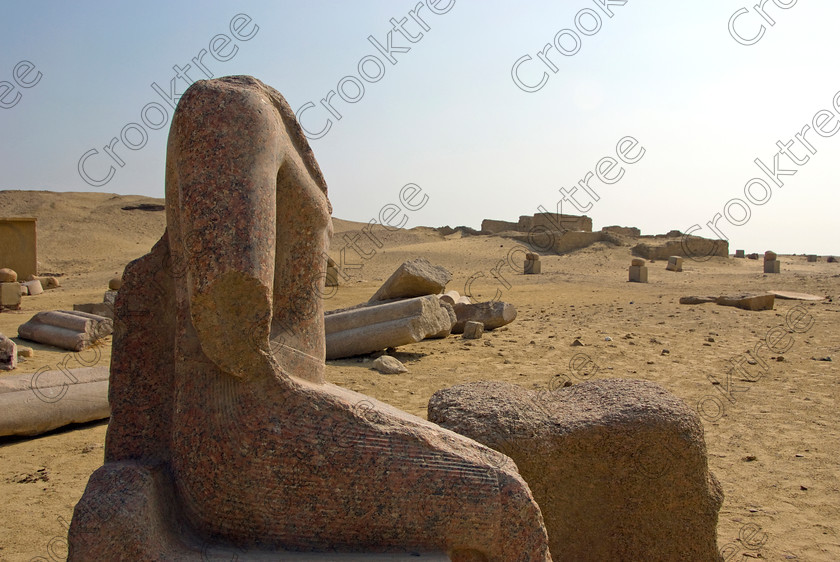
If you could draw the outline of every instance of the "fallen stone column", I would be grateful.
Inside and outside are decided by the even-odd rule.
[[[80,351],[100,338],[111,334],[113,330],[113,323],[110,319],[100,316],[77,311],[47,311],[38,313],[18,328],[18,333],[21,338],[73,351]]]
[[[450,329],[452,325],[452,320],[446,308],[439,303],[437,297],[431,295],[354,309],[332,314],[325,315],[326,355],[327,359],[332,359],[374,352],[383,349],[417,342],[430,336],[438,335]]]
[[[107,418],[111,415],[108,399],[109,367],[94,367],[75,370],[59,371],[39,371],[35,373],[3,378],[0,382],[0,436],[18,435],[23,436],[34,436],[73,423],[82,423]]]

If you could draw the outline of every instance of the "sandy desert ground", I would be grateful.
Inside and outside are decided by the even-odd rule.
[[[366,301],[401,262],[420,256],[448,268],[454,277],[448,288],[463,292],[469,278],[473,297],[489,301],[497,292],[518,308],[518,320],[473,342],[454,336],[399,348],[395,354],[410,370],[403,375],[383,375],[369,369],[369,359],[359,358],[328,362],[329,381],[368,394],[424,418],[428,399],[436,390],[469,381],[488,379],[509,381],[530,388],[544,388],[561,376],[574,382],[590,378],[639,378],[659,383],[694,407],[702,401],[710,467],[722,484],[726,497],[719,518],[718,543],[730,560],[840,560],[840,445],[837,406],[840,395],[840,263],[807,263],[804,256],[781,256],[782,274],[763,275],[761,261],[715,258],[702,262],[686,260],[683,273],[667,272],[664,261],[651,262],[649,284],[627,283],[630,247],[602,243],[565,255],[543,254],[543,274],[526,276],[502,264],[516,242],[502,237],[443,235],[428,227],[396,232],[374,231],[383,244],[378,249],[364,236],[358,240],[373,256],[356,262],[362,264],[326,303],[327,310]],[[0,216],[38,216],[40,271],[60,275],[61,287],[36,297],[25,297],[22,310],[0,313],[0,332],[10,336],[37,311],[72,307],[73,303],[101,301],[108,282],[131,260],[147,252],[164,231],[164,212],[122,211],[124,206],[163,200],[92,193],[0,192]],[[102,464],[106,421],[53,432],[40,438],[0,440],[0,503],[6,506],[0,527],[0,560],[64,560],[67,526],[90,473]],[[679,296],[713,295],[770,289],[801,291],[829,297],[816,304],[777,299],[773,311],[754,312],[713,305],[679,305]],[[34,372],[43,366],[107,364],[111,342],[79,356],[16,340],[35,349],[35,357],[22,362],[14,374]],[[783,354],[758,345],[778,332],[796,308],[807,313]],[[344,236],[363,225],[336,220],[332,253],[337,260]],[[592,362],[585,371],[570,368],[570,360],[583,352]],[[729,384],[737,391],[729,402],[718,389]],[[750,376],[731,369],[738,361]],[[758,346],[758,364],[747,354]],[[773,248],[746,248],[748,254]],[[504,281],[490,274],[495,267]],[[571,346],[578,337],[584,346]]]

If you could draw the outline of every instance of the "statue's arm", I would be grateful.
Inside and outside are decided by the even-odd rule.
[[[184,94],[173,119],[169,148],[175,156],[168,164],[167,181],[177,183],[181,256],[186,262],[184,281],[189,295],[190,315],[204,354],[225,372],[238,377],[256,376],[271,369],[267,351],[273,296],[276,226],[276,181],[282,157],[279,138],[279,117],[270,103],[257,90],[198,81]]]

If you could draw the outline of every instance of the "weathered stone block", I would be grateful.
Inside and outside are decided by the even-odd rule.
[[[443,267],[434,265],[424,258],[419,258],[412,261],[404,262],[368,301],[372,303],[399,298],[409,298],[427,295],[434,295],[442,292],[447,284],[452,278],[452,274]]]
[[[736,249],[734,257],[737,258],[745,258],[745,251],[742,249]]]
[[[457,322],[452,328],[452,334],[458,334],[463,333],[466,322],[471,321],[481,322],[486,330],[492,330],[510,323],[516,318],[517,314],[516,307],[512,304],[499,301],[489,301],[481,303],[471,304],[458,303],[453,307],[457,318]]]
[[[629,281],[633,282],[648,283],[648,268],[645,266],[636,266],[634,265],[629,267]]]
[[[612,379],[586,382],[555,390],[528,390],[509,383],[495,382],[468,383],[436,392],[429,401],[428,419],[476,440],[514,459],[541,507],[548,532],[551,554],[554,560],[720,560],[716,542],[717,520],[723,497],[719,483],[709,471],[702,423],[694,410],[659,385],[647,381]]]
[[[524,274],[541,274],[541,260],[525,260],[524,265]]]
[[[27,287],[29,294],[33,296],[43,294],[44,290],[40,280],[36,278],[35,280],[27,281],[22,283]]]
[[[483,336],[484,326],[481,322],[469,321],[464,324],[463,339],[479,339]]]
[[[766,251],[764,255],[764,261],[772,261],[777,260],[777,255],[775,252],[771,251]]]
[[[764,273],[780,273],[780,260],[764,260]]]
[[[21,301],[21,285],[16,282],[10,282],[8,283],[0,283],[0,307],[19,308]]]
[[[807,258],[807,262],[809,262],[813,263],[818,261],[818,256],[816,255],[808,255]]]
[[[668,258],[668,263],[666,267],[666,270],[677,272],[682,272],[683,258],[679,256],[672,256]]]

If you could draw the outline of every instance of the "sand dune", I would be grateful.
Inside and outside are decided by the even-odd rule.
[[[521,254],[514,254],[516,271],[506,263],[515,241],[501,237],[442,235],[430,227],[390,232],[374,226],[375,242],[359,231],[366,225],[336,219],[331,255],[338,261],[344,248],[348,279],[326,303],[327,310],[365,301],[403,260],[422,256],[454,272],[449,287],[487,301],[498,293],[518,308],[518,320],[473,342],[453,336],[401,348],[395,354],[410,370],[404,375],[379,375],[364,358],[333,361],[327,367],[327,379],[425,417],[426,402],[435,390],[468,381],[487,379],[504,380],[532,388],[544,387],[556,374],[573,378],[640,378],[660,383],[693,407],[708,397],[723,398],[723,415],[715,421],[708,411],[705,422],[710,467],[722,484],[726,495],[719,522],[719,545],[737,561],[745,556],[773,560],[840,560],[840,421],[836,412],[840,393],[840,263],[807,263],[804,256],[781,256],[782,274],[764,275],[760,261],[713,258],[702,263],[686,259],[683,273],[665,272],[665,261],[651,262],[649,284],[627,283],[630,247],[600,243],[566,255],[543,255],[542,275],[526,276],[521,273]],[[10,336],[35,312],[101,300],[109,278],[150,249],[165,229],[165,213],[121,208],[145,203],[161,204],[163,200],[92,193],[0,192],[0,216],[38,216],[40,270],[61,275],[62,287],[24,300],[23,311],[0,314],[0,332]],[[0,441],[0,501],[7,507],[0,533],[0,560],[18,561],[40,556],[58,560],[66,550],[66,526],[91,472],[101,465],[106,425],[102,422],[33,439]],[[679,305],[679,297],[772,289],[813,293],[830,298],[816,303],[777,299],[774,311],[753,312],[713,305]],[[22,363],[16,373],[34,372],[43,366],[106,364],[111,355],[108,341],[102,348],[78,357],[33,344],[37,356]],[[798,307],[814,319],[810,328],[790,334],[790,348],[779,354],[759,345]],[[571,357],[583,352],[598,366],[586,374],[569,369]],[[738,389],[730,403],[719,390],[729,384]],[[365,256],[352,249],[345,236],[360,246]],[[731,370],[734,360],[751,376]],[[759,346],[759,363],[747,355]],[[579,337],[585,347],[570,346]]]

